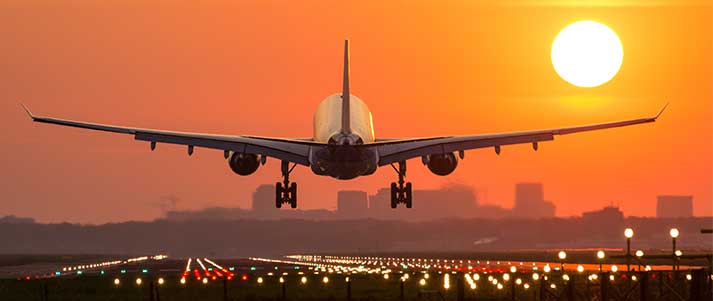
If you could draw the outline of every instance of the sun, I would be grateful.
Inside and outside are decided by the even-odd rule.
[[[573,23],[561,30],[554,40],[551,51],[551,59],[555,70],[562,79],[576,86],[583,87],[594,87],[599,86],[609,81],[619,72],[623,59],[623,46],[617,34],[607,26],[599,22],[587,20]]]

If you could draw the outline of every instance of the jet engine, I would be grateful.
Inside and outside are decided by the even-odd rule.
[[[453,172],[457,166],[458,161],[454,153],[447,153],[445,154],[435,154],[427,156],[426,160],[426,164],[431,172],[437,175],[444,176],[449,174]]]
[[[257,154],[241,153],[233,153],[229,160],[229,165],[232,170],[236,173],[242,176],[250,175],[256,171],[260,165],[260,159]]]

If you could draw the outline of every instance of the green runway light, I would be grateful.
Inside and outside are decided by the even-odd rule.
[[[299,270],[301,268],[298,266],[294,266],[294,267],[295,270]]]
[[[148,271],[148,269],[142,269],[142,273],[147,273]]]
[[[55,274],[57,276],[61,275],[61,272],[57,271],[53,274]]]
[[[103,271],[102,269],[100,272],[101,275],[104,275],[105,273],[104,269]]]
[[[251,272],[252,271],[255,271],[256,269],[256,267],[252,266],[254,267],[250,267]]]
[[[127,273],[126,272],[125,268],[124,270],[123,268],[120,272],[123,274]]]
[[[82,275],[83,273],[83,271],[79,270],[78,272],[77,270],[77,275]]]
[[[229,268],[230,271],[234,271],[236,269],[233,267],[229,267]]]
[[[208,268],[209,271],[213,271],[213,268],[211,267]]]

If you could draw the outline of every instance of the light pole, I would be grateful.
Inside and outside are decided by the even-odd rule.
[[[626,228],[624,232],[625,238],[626,236],[627,248],[626,252],[627,264],[627,273],[628,273],[630,269],[630,265],[631,253],[630,254],[631,239],[634,235],[634,231],[630,228]]]
[[[672,239],[672,257],[673,261],[672,266],[672,270],[677,270],[677,266],[676,245],[676,241],[677,237],[681,234],[677,228],[671,228],[669,232],[670,235]]]
[[[638,250],[635,252],[635,256],[637,257],[638,264],[637,262],[637,268],[640,273],[641,271],[641,259],[644,255],[644,252],[642,250]]]
[[[598,252],[597,250],[596,256],[599,262],[599,271],[601,272],[603,271],[602,266],[602,262],[605,257],[605,252],[603,250],[599,250]]]
[[[567,255],[565,251],[561,251],[558,253],[558,257],[559,259],[561,264],[560,269],[563,273],[564,271],[564,260],[565,260]]]

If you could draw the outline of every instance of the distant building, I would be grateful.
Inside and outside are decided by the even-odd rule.
[[[276,211],[275,196],[275,186],[271,184],[262,184],[256,188],[252,195],[252,210],[259,213],[266,213],[266,211]]]
[[[602,209],[594,211],[584,212],[582,215],[582,217],[585,222],[608,223],[621,223],[624,219],[624,215],[622,211],[617,207],[611,206],[607,206]]]
[[[6,215],[8,216],[0,217],[0,224],[34,224],[35,220],[32,218],[22,217],[18,217],[14,215]]]
[[[693,196],[669,195],[660,195],[657,198],[656,217],[661,218],[668,218],[693,217]]]
[[[555,207],[553,203],[544,200],[544,193],[543,185],[540,183],[518,183],[516,186],[516,193],[515,204],[512,211],[512,216],[518,218],[538,219],[541,218],[550,218],[555,216]]]
[[[608,206],[602,209],[594,211],[585,212],[582,214],[583,228],[586,231],[590,233],[590,237],[594,237],[605,240],[616,236],[624,227],[625,218],[623,212],[618,207]]]
[[[368,206],[367,193],[363,191],[338,191],[337,198],[337,213],[341,215],[347,215],[354,218],[361,218],[366,216],[368,212]]]

